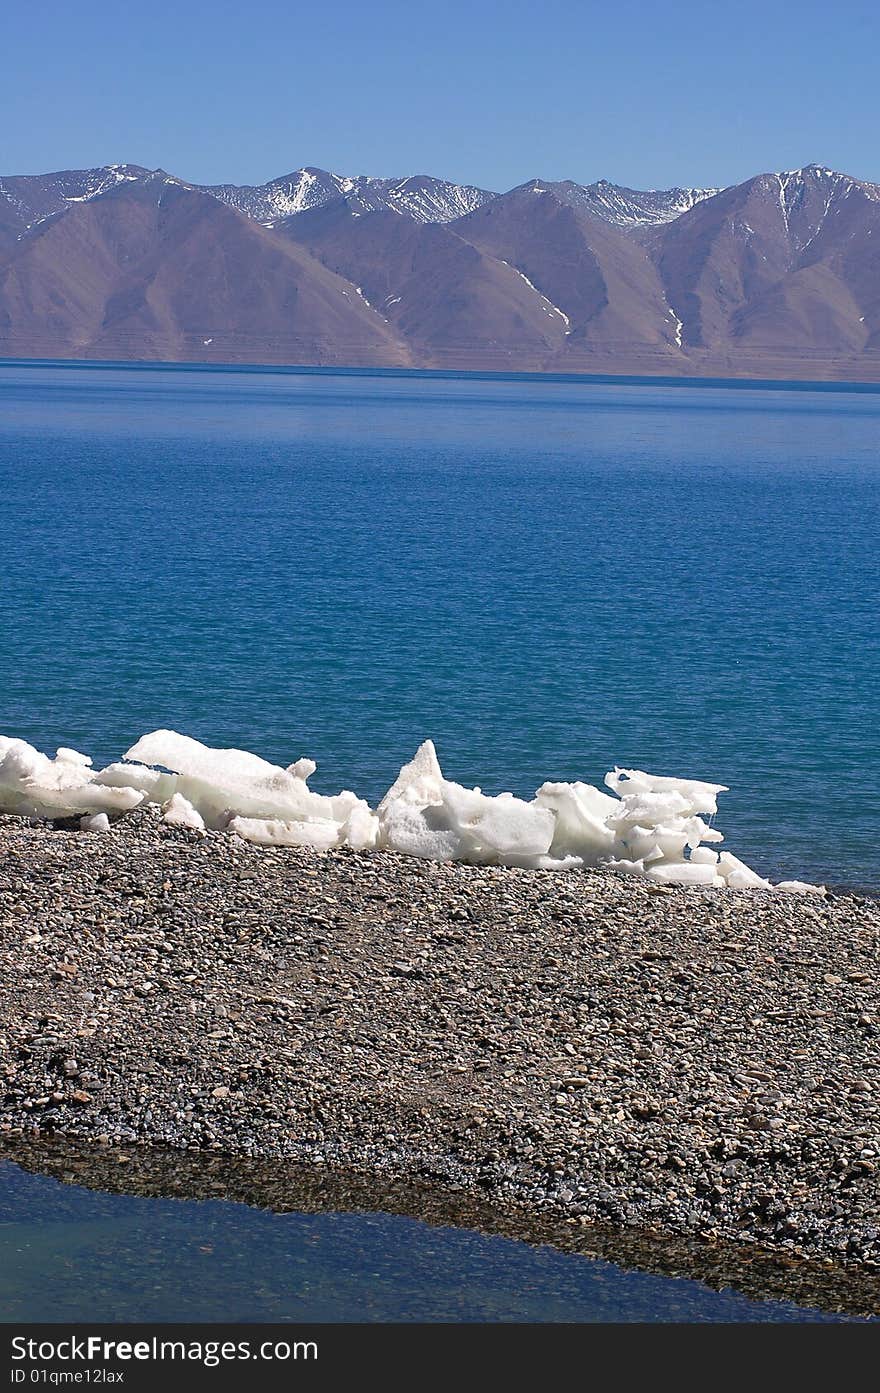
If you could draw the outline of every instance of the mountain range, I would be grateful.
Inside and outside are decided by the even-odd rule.
[[[398,179],[343,176],[307,167],[261,185],[193,185],[166,172],[130,165],[0,178],[0,356],[407,367],[486,370],[880,380],[880,187],[814,164],[795,171],[760,174],[734,187],[637,191],[601,180],[590,185],[534,179],[503,194],[422,175]]]

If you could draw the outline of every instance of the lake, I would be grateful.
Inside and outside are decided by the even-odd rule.
[[[876,787],[880,763],[880,555],[880,394],[856,391],[666,385],[359,372],[232,371],[0,364],[0,485],[3,501],[0,606],[0,729],[49,750],[69,744],[107,763],[147,729],[170,726],[214,745],[244,746],[284,765],[304,754],[318,760],[317,790],[350,787],[375,801],[424,737],[434,738],[448,778],[529,797],[544,779],[600,780],[615,763],[728,784],[717,820],[732,850],[765,874],[880,889]]]

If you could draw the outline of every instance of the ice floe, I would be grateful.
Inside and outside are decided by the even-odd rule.
[[[583,782],[544,782],[531,800],[464,787],[444,777],[433,742],[424,741],[374,810],[349,789],[332,796],[315,793],[307,785],[317,766],[304,757],[284,768],[241,749],[216,749],[176,732],[159,729],[140,738],[120,761],[94,772],[89,757],[62,746],[53,759],[21,740],[0,736],[0,812],[52,819],[79,817],[83,831],[107,831],[111,820],[146,802],[160,806],[164,822],[196,831],[226,830],[257,845],[388,850],[428,859],[558,870],[579,867],[600,867],[663,884],[824,894],[824,888],[789,880],[775,887],[729,852],[713,849],[724,837],[712,824],[723,785],[649,774],[637,769],[616,768],[605,777],[606,792]]]

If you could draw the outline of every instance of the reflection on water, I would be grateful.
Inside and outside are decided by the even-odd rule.
[[[0,1160],[0,1319],[7,1321],[373,1321],[574,1321],[798,1322],[847,1319],[791,1300],[757,1300],[729,1288],[717,1291],[697,1280],[623,1268],[612,1262],[540,1243],[438,1223],[401,1213],[333,1211],[334,1189],[306,1174],[292,1184],[291,1200],[304,1208],[282,1213],[220,1198],[171,1198],[88,1189],[72,1181],[85,1177],[109,1186],[204,1195],[217,1191],[225,1162],[213,1157],[207,1174],[192,1157],[183,1159],[190,1172],[177,1174],[168,1161],[145,1177],[140,1157],[106,1152],[97,1167],[56,1149],[44,1158],[53,1175],[34,1174],[9,1160]],[[29,1167],[39,1162],[33,1146],[22,1159]],[[265,1201],[257,1187],[251,1198]],[[353,1203],[369,1201],[352,1193]]]

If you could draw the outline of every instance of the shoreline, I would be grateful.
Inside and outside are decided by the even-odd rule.
[[[572,385],[673,387],[873,394],[880,392],[880,367],[877,376],[853,379],[830,375],[818,378],[768,377],[745,373],[733,376],[618,372],[560,372],[534,370],[384,366],[380,365],[302,364],[242,361],[217,362],[194,359],[102,359],[67,357],[0,357],[0,367],[25,368],[56,368],[140,371],[182,371],[221,374],[238,373],[301,376],[428,380],[480,380],[499,382],[560,383]]]
[[[0,1136],[0,1161],[12,1162],[26,1172],[108,1194],[197,1201],[223,1200],[278,1214],[383,1213],[412,1218],[437,1228],[453,1227],[615,1264],[622,1269],[698,1281],[719,1292],[730,1287],[755,1300],[781,1300],[853,1317],[876,1318],[880,1315],[880,1273],[849,1264],[793,1258],[768,1248],[723,1241],[692,1240],[655,1231],[609,1228],[509,1203],[505,1206],[456,1186],[389,1177],[380,1172],[198,1151],[171,1151],[149,1144],[127,1145],[124,1151],[110,1144],[56,1137]]]
[[[382,1185],[425,1186],[544,1225],[696,1246],[712,1255],[731,1247],[796,1268],[830,1264],[880,1292],[880,905],[855,896],[805,897],[652,885],[598,871],[532,871],[419,860],[388,853],[258,848],[225,833],[198,834],[159,823],[157,810],[137,810],[104,834],[71,832],[0,816],[0,1145],[31,1151],[66,1141],[200,1157],[224,1167],[306,1164],[382,1177]]]

